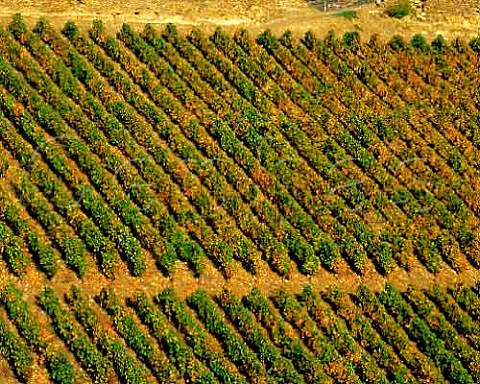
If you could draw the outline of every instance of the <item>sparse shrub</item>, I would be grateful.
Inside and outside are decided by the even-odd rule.
[[[302,41],[307,48],[311,50],[313,49],[315,45],[317,40],[315,36],[312,31],[307,31],[305,34],[303,39],[302,40]]]
[[[419,34],[415,34],[412,38],[410,45],[414,48],[419,52],[422,53],[426,53],[429,51],[429,47],[428,43],[426,39],[423,35]]]
[[[400,19],[412,13],[412,8],[408,0],[399,0],[398,2],[392,5],[387,8],[387,15],[390,17],[396,18]]]
[[[285,30],[279,40],[280,42],[280,43],[289,48],[292,48],[294,45],[294,39],[291,31],[289,30]]]
[[[432,42],[431,45],[432,50],[437,53],[444,53],[448,49],[448,45],[444,38],[441,34],[440,34],[436,36]]]
[[[359,50],[361,46],[359,33],[355,31],[356,32],[346,32],[343,36],[343,45],[348,48],[354,51],[355,51]]]
[[[347,10],[340,11],[334,14],[334,16],[340,17],[351,20],[354,19],[358,18],[358,15],[356,11],[354,10]]]
[[[405,50],[407,47],[407,45],[405,41],[401,36],[397,35],[396,34],[388,44],[393,50],[398,52],[401,51]]]

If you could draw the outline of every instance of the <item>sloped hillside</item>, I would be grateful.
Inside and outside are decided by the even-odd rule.
[[[0,349],[6,377],[26,382],[308,382],[479,382],[478,331],[480,244],[480,153],[479,40],[427,41],[419,35],[408,42],[397,36],[384,45],[376,36],[362,43],[357,32],[319,38],[308,31],[300,41],[287,32],[279,37],[267,30],[255,37],[244,29],[232,34],[218,28],[211,36],[198,29],[182,35],[172,23],[160,31],[150,26],[140,31],[126,24],[114,36],[97,20],[88,30],[69,22],[60,31],[44,20],[29,29],[19,15],[0,33]]]

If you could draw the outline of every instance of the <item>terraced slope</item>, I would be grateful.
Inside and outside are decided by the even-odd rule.
[[[125,24],[116,37],[107,35],[100,21],[84,32],[70,22],[59,32],[42,20],[30,31],[18,16],[0,34],[0,283],[5,311],[0,311],[0,350],[18,379],[34,382],[72,382],[74,376],[99,382],[204,382],[392,382],[478,382],[478,355],[475,281],[479,280],[479,178],[480,118],[478,41],[446,43],[440,38],[427,45],[417,38],[409,45],[397,37],[384,47],[374,39],[362,44],[357,33],[320,40],[308,32],[302,41],[295,41],[288,32],[279,38],[266,31],[254,39],[242,30],[232,36],[219,29],[209,37],[196,30],[184,37],[171,25],[161,32],[147,26],[141,33]],[[462,300],[455,306],[449,290],[463,281]],[[454,311],[466,311],[465,320],[455,320]],[[160,291],[159,307],[150,301]],[[95,297],[105,314],[90,300]],[[298,296],[307,282],[311,288]],[[137,320],[126,306],[135,308]]]

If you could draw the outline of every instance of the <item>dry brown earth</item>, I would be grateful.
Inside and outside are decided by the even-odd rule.
[[[158,2],[143,0],[126,1],[120,0],[59,0],[55,1],[43,0],[0,0],[0,23],[8,22],[13,14],[20,12],[28,23],[33,24],[41,17],[45,17],[59,27],[71,19],[80,25],[90,26],[92,19],[102,19],[110,29],[115,30],[125,22],[138,26],[148,23],[159,24],[174,23],[187,30],[198,26],[207,31],[219,26],[229,29],[246,28],[254,32],[268,28],[278,33],[288,28],[300,36],[309,28],[321,36],[333,29],[338,33],[359,29],[365,37],[375,32],[387,38],[395,34],[410,36],[415,33],[424,33],[429,39],[440,33],[449,38],[460,36],[469,37],[479,34],[480,24],[480,17],[476,12],[479,8],[479,0],[426,0],[427,20],[421,20],[415,16],[397,20],[386,17],[384,13],[385,8],[369,4],[357,8],[359,18],[352,20],[347,20],[338,16],[333,12],[324,13],[304,0],[276,0],[264,1],[242,0],[174,0]]]

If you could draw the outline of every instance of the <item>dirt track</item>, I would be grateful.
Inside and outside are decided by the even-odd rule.
[[[321,36],[333,29],[338,33],[355,30],[361,31],[364,37],[377,33],[388,38],[396,33],[407,37],[415,33],[424,33],[429,39],[440,33],[449,39],[458,36],[469,38],[480,33],[480,17],[472,11],[465,11],[463,16],[456,14],[447,14],[443,9],[441,13],[428,15],[427,21],[421,21],[413,17],[400,20],[396,20],[385,17],[382,9],[372,4],[357,8],[359,18],[352,20],[347,20],[332,13],[321,12],[304,0],[276,0],[264,1],[242,0],[174,0],[154,3],[146,0],[138,0],[126,2],[121,0],[59,0],[54,2],[43,0],[24,0],[18,1],[0,0],[0,23],[8,23],[13,14],[20,12],[29,25],[34,24],[40,17],[45,17],[58,27],[63,26],[65,22],[71,20],[82,26],[90,26],[92,19],[102,19],[111,31],[118,29],[124,22],[140,27],[148,23],[159,25],[174,23],[181,29],[188,30],[198,26],[208,32],[219,26],[228,29],[246,28],[255,33],[268,28],[277,33],[289,28],[297,35],[303,35],[308,28]],[[454,0],[444,0],[444,9],[455,9]]]

